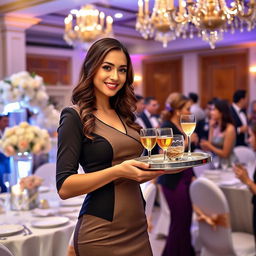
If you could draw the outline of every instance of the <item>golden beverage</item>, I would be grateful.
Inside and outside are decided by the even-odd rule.
[[[182,157],[184,152],[184,146],[176,146],[174,147],[169,147],[167,152],[167,156],[171,159],[178,159]]]
[[[165,136],[160,136],[162,137],[157,137],[157,144],[164,150],[165,150],[171,145],[173,137]]]
[[[156,136],[147,136],[143,137],[140,137],[142,145],[144,145],[142,146],[148,150],[151,150],[156,144]]]
[[[189,136],[194,132],[196,126],[196,122],[189,122],[185,123],[181,123],[181,126],[186,135]]]

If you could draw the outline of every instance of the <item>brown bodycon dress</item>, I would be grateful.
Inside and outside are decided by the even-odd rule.
[[[152,253],[147,232],[147,225],[144,210],[144,203],[139,184],[135,181],[126,179],[119,179],[104,186],[88,194],[81,209],[74,236],[74,243],[76,254],[82,256],[152,256]],[[81,164],[85,172],[92,172],[104,169],[141,155],[143,148],[139,140],[139,136],[137,132],[126,125],[122,118],[120,118],[126,130],[125,134],[108,125],[96,118],[94,134],[94,140],[90,140],[83,135],[81,122],[79,116],[75,110],[71,108],[67,108],[62,111],[60,125],[58,131],[57,183],[57,187],[59,190],[63,182],[68,176],[77,173],[78,163]]]

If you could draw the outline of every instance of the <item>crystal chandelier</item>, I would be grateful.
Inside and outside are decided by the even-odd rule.
[[[147,37],[155,37],[155,40],[159,40],[163,42],[163,46],[166,46],[168,41],[174,40],[178,37],[186,38],[189,34],[190,39],[196,34],[204,40],[209,42],[211,48],[214,49],[216,42],[223,39],[223,32],[229,31],[233,34],[237,28],[242,32],[246,26],[248,31],[249,31],[255,27],[256,21],[256,5],[255,0],[244,1],[240,0],[234,0],[228,7],[225,0],[197,0],[196,2],[193,0],[179,0],[179,7],[174,7],[174,0],[155,0],[154,9],[150,18],[149,11],[146,11],[146,5],[148,9],[148,0],[145,0],[145,8],[143,8],[143,0],[138,1],[139,9],[136,28],[143,35],[147,34]],[[164,25],[165,27],[165,31],[158,29]],[[145,19],[147,13],[148,18]],[[159,32],[161,32],[161,36],[159,36]]]
[[[70,45],[74,45],[79,42],[84,44],[89,43],[101,37],[111,36],[112,32],[112,26],[113,20],[111,16],[107,16],[105,21],[105,14],[95,9],[93,5],[85,5],[79,10],[72,10],[64,20],[65,26],[65,32],[63,37],[66,42]],[[73,26],[74,23],[74,28]]]

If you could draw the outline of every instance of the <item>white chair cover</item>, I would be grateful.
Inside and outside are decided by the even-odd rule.
[[[9,250],[7,247],[0,243],[0,255],[3,256],[14,256]]]
[[[245,146],[238,146],[234,148],[234,152],[237,157],[239,161],[239,162],[244,163],[249,163],[247,162],[255,163],[256,159],[255,160],[256,155],[254,151],[250,148]]]
[[[150,182],[144,186],[142,190],[143,196],[146,202],[145,213],[147,217],[150,217],[152,213],[155,200],[156,196],[157,188],[155,184]]]
[[[253,235],[249,234],[241,233],[231,233],[231,228],[229,227],[217,226],[215,231],[214,229],[204,222],[199,222],[199,237],[202,244],[202,249],[201,256],[213,256],[220,255],[231,256],[254,255],[255,250],[254,239]],[[209,180],[201,177],[194,181],[190,187],[190,191],[191,199],[194,205],[200,208],[205,214],[210,216],[214,214],[229,214],[229,209],[226,198],[220,188],[216,184]],[[234,241],[232,237],[236,237],[236,244],[232,242]],[[244,243],[245,239],[246,235],[246,243]]]
[[[158,190],[160,209],[160,213],[154,229],[154,233],[157,235],[159,235],[168,236],[170,223],[170,211],[168,205],[168,204],[163,193],[161,185],[158,185]]]
[[[46,163],[38,167],[35,171],[35,175],[40,177],[44,179],[43,184],[44,186],[55,187],[56,181],[56,163]]]

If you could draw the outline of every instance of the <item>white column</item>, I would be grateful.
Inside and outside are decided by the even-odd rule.
[[[250,95],[249,102],[256,99],[256,73],[253,73],[248,71],[249,73],[249,93]],[[249,69],[252,66],[256,66],[256,47],[254,46],[253,46],[249,48],[249,59]]]
[[[198,54],[196,53],[188,53],[183,55],[183,73],[182,71],[183,77],[183,91],[182,89],[183,94],[187,96],[189,92],[193,92],[198,94],[199,95],[200,94],[199,87],[199,77],[198,79],[199,74],[198,59]],[[200,101],[200,96],[199,99]]]
[[[25,30],[31,26],[38,23],[41,19],[21,16],[12,16],[8,15],[6,16],[0,17],[0,80],[7,76],[20,71],[26,70],[26,45]]]

